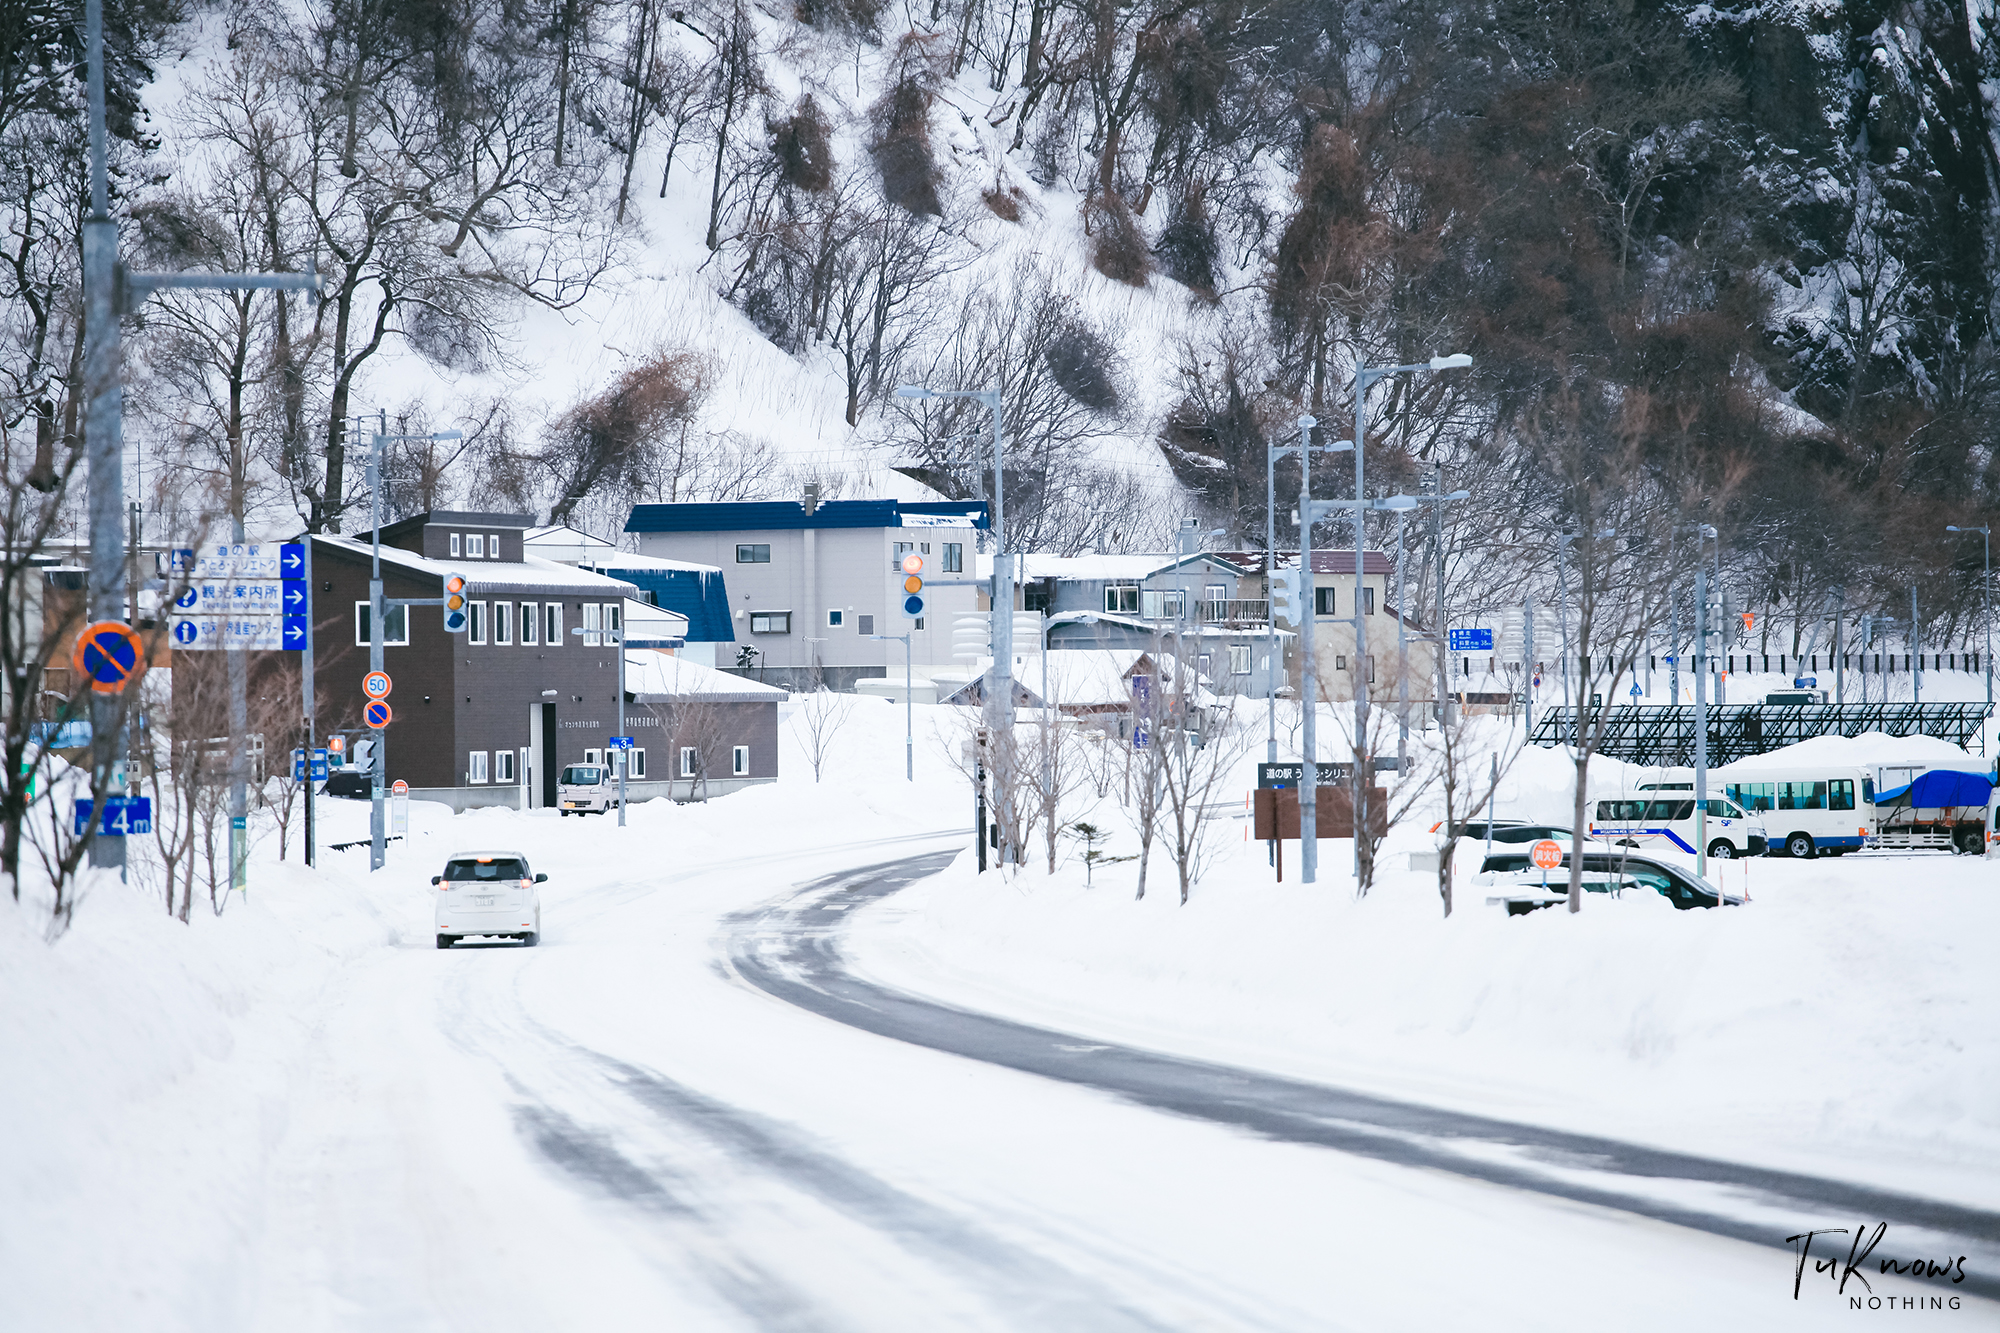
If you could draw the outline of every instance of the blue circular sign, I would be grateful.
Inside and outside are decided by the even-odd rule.
[[[199,637],[198,627],[192,621],[182,621],[174,626],[173,637],[176,643],[184,646],[193,644]]]
[[[199,599],[196,589],[189,587],[176,598],[175,605],[182,609],[190,609],[196,606]]]

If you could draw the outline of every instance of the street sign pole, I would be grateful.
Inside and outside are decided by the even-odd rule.
[[[625,715],[626,677],[626,619],[621,604],[617,637],[618,669],[617,700],[617,730],[621,737],[626,735]],[[622,828],[626,826],[627,772],[629,765],[629,748],[620,750],[618,762],[619,788],[618,826]]]
[[[372,535],[372,558],[369,588],[370,607],[369,664],[371,672],[380,672],[384,665],[384,602],[380,563],[379,481],[386,428],[386,411],[380,415],[380,429],[373,435],[367,473],[369,487]],[[386,728],[376,730],[371,784],[370,871],[380,870],[386,862],[384,787],[386,768]]]
[[[310,867],[316,866],[315,831],[315,805],[313,759],[317,748],[316,733],[315,666],[310,603],[309,599],[302,661],[302,707],[304,715],[307,766],[304,799],[304,862]],[[312,573],[311,553],[312,533],[303,535],[303,570],[309,598]]]
[[[1301,881],[1309,885],[1317,881],[1316,777],[1316,725],[1318,687],[1313,630],[1317,611],[1311,564],[1311,532],[1313,520],[1310,479],[1311,430],[1319,423],[1309,414],[1299,417],[1301,482],[1299,509],[1300,559],[1299,582],[1302,719],[1303,771],[1312,779],[1302,783],[1299,794],[1301,822]]]

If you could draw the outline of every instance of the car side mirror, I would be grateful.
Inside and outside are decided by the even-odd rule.
[[[433,886],[441,884],[443,880],[443,876],[433,876],[430,881]]]
[[[548,881],[548,875],[545,873],[536,873],[534,876],[534,883],[542,883]]]

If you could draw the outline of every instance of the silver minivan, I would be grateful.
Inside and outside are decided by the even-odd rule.
[[[443,874],[433,877],[431,883],[437,890],[435,909],[436,946],[446,950],[459,940],[471,936],[495,936],[514,939],[531,948],[538,943],[540,932],[540,908],[538,886],[549,878],[545,873],[532,873],[526,857],[515,851],[464,851],[450,856]]]

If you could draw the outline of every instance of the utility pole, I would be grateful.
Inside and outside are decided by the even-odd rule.
[[[870,635],[873,639],[889,641],[900,641],[906,649],[906,781],[913,781],[913,719],[911,658],[912,654],[912,634],[907,632],[901,635]],[[1044,688],[1043,699],[1045,716],[1047,704],[1047,677],[1046,652],[1044,652]]]
[[[1845,661],[1843,635],[1844,625],[1844,585],[1835,585],[1833,592],[1835,607],[1833,646],[1836,682],[1835,703],[1844,706],[1844,691]]]
[[[314,766],[316,753],[316,706],[313,619],[310,613],[312,602],[312,534],[308,532],[303,535],[303,564],[308,593],[308,607],[302,665],[302,707],[304,715],[305,737],[304,846],[305,862],[310,867],[316,866]]]
[[[278,288],[319,291],[317,274],[172,274],[126,271],[119,259],[117,225],[110,215],[102,0],[85,0],[89,166],[89,209],[80,228],[84,302],[84,412],[88,473],[88,529],[91,547],[88,606],[92,620],[117,620],[125,608],[126,552],[123,528],[122,397],[119,317],[140,305],[154,291],[164,287],[215,289]],[[128,706],[122,695],[92,692],[91,790],[97,811],[105,810],[107,797],[122,789],[123,720]],[[125,866],[124,838],[100,833],[92,839],[90,857],[93,867]]]
[[[1911,649],[1911,661],[1913,696],[1913,704],[1921,704],[1922,660],[1917,587],[1913,584],[1911,588],[1911,628],[1908,642]]]
[[[1993,703],[1993,668],[1991,658],[1992,641],[1991,594],[1990,525],[1971,527],[1948,525],[1946,531],[1959,533],[1974,532],[1982,534],[1984,550],[1982,590],[1982,614],[1985,634],[1981,655],[1985,679],[1985,701],[1990,711]]]
[[[1706,567],[1701,558],[1699,544],[1702,539],[1719,536],[1713,527],[1701,524],[1697,529],[1697,551],[1694,616],[1695,656],[1695,805],[1697,873],[1705,878],[1707,857],[1706,806],[1708,754],[1706,681],[1708,595]]]
[[[1317,611],[1311,560],[1313,510],[1310,494],[1310,435],[1318,421],[1308,413],[1299,416],[1301,483],[1299,506],[1300,592],[1301,615],[1300,642],[1302,657],[1302,764],[1299,791],[1301,881],[1306,884],[1317,883],[1317,790],[1316,722],[1318,695],[1314,632]]]

